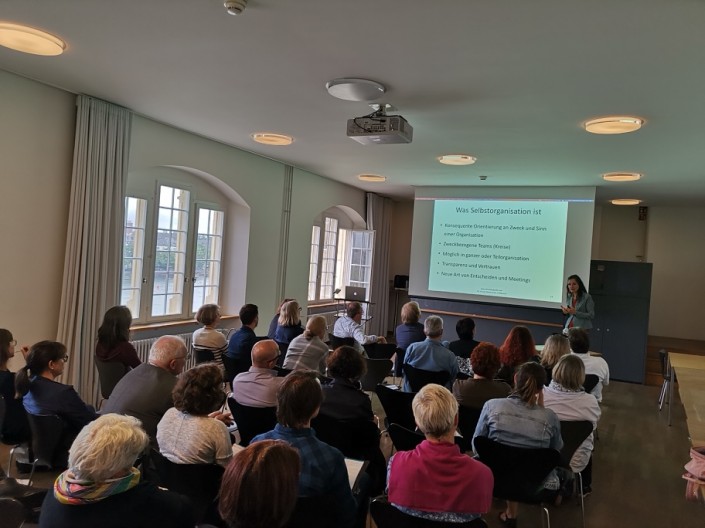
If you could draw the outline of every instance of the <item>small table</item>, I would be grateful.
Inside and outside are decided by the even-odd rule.
[[[673,400],[673,390],[677,370],[679,382],[679,393],[686,412],[687,424],[692,446],[705,446],[705,356],[686,354],[668,353],[668,361],[670,366],[668,424],[671,425],[671,408]]]

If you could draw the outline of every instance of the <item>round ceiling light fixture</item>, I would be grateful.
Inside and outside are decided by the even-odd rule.
[[[31,54],[46,56],[56,56],[62,54],[66,48],[66,43],[58,37],[44,31],[31,27],[23,25],[5,22],[0,22],[0,45],[18,51]]]
[[[469,165],[474,164],[477,160],[477,158],[473,156],[464,154],[447,154],[447,155],[438,156],[437,160],[442,164],[449,165]]]
[[[380,183],[386,181],[386,177],[382,175],[370,174],[359,174],[357,177],[360,181]]]
[[[620,134],[633,132],[639,130],[645,122],[643,119],[633,116],[604,116],[586,121],[583,125],[586,131],[595,134]]]
[[[383,95],[386,91],[386,87],[380,83],[371,80],[356,78],[337,78],[327,82],[325,86],[329,94],[339,99],[351,101],[371,101],[376,99]]]
[[[603,179],[607,181],[618,182],[624,182],[635,181],[639,180],[643,175],[639,173],[627,172],[611,172],[609,173],[604,173],[602,176]]]
[[[289,145],[293,143],[294,139],[293,137],[287,135],[274,133],[264,132],[260,132],[251,134],[252,139],[257,142],[263,144],[267,145],[280,146],[285,146]]]
[[[613,205],[628,206],[637,205],[641,203],[641,200],[637,199],[614,199],[610,201]]]

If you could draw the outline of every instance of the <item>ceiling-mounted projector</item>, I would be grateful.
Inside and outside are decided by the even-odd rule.
[[[386,116],[384,109],[384,105],[380,105],[380,109],[366,116],[349,119],[347,122],[347,136],[364,145],[379,144],[393,144],[408,143],[412,142],[413,134],[413,128],[401,115],[391,116]]]

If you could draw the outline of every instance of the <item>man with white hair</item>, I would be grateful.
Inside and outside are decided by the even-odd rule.
[[[113,413],[129,415],[139,419],[150,438],[151,444],[156,445],[157,424],[168,409],[173,407],[172,392],[177,380],[177,376],[183,371],[188,355],[187,349],[183,340],[176,336],[162,336],[155,341],[150,350],[148,363],[144,363],[127,373],[118,383],[101,411],[102,414]]]
[[[445,371],[449,373],[449,380],[445,386],[450,390],[459,370],[455,354],[449,350],[441,340],[443,333],[443,320],[440,316],[430,315],[424,322],[424,332],[427,337],[424,341],[410,344],[407,349],[404,359],[404,364],[423,370],[436,372]],[[408,378],[404,375],[404,391],[412,392]]]

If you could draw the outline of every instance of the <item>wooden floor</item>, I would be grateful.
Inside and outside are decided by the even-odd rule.
[[[659,412],[656,402],[660,388],[617,382],[613,382],[605,389],[602,407],[603,415],[598,427],[599,435],[594,456],[593,493],[586,500],[586,524],[588,528],[705,528],[705,507],[684,501],[685,481],[682,480],[683,466],[689,459],[689,444],[683,409],[678,400],[673,410],[673,425],[669,428],[666,422],[666,410]],[[572,501],[550,509],[552,528],[576,528],[581,526],[580,508]],[[521,505],[519,527],[524,528],[541,528],[541,516],[537,507]],[[493,509],[485,518],[491,528],[500,528],[497,516],[502,507],[501,501],[495,501]],[[49,487],[54,479],[50,474],[37,474],[37,485]],[[4,468],[7,464],[7,447],[0,444],[0,460]],[[378,415],[384,416],[378,401],[374,395],[373,408]],[[390,453],[390,444],[386,438],[382,441],[385,454]]]

